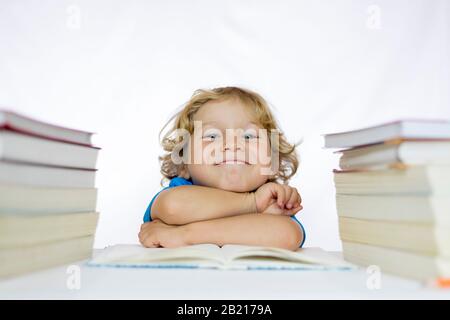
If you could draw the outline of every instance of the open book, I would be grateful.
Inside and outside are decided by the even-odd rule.
[[[320,270],[335,269],[345,270],[354,269],[352,265],[318,248],[307,248],[299,249],[295,252],[279,248],[237,245],[225,245],[221,247],[214,244],[200,244],[174,248],[145,248],[139,245],[116,245],[108,247],[88,262],[88,266],[123,267],[158,268],[198,268],[221,269],[239,269],[244,270],[253,269]]]

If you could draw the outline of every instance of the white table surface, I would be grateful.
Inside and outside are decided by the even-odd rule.
[[[70,264],[80,266],[80,289],[68,289],[67,282],[70,275],[66,273],[68,265],[53,268],[13,278],[0,280],[0,299],[215,299],[398,299],[450,299],[450,289],[437,289],[426,286],[422,283],[388,275],[382,273],[380,289],[368,289],[366,283],[368,276],[364,268],[352,271],[236,271],[189,269],[140,269],[87,267],[84,261]]]

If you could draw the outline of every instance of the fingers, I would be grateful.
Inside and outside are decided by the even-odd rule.
[[[272,182],[264,185],[264,188],[259,188],[255,197],[257,208],[257,212],[262,212],[268,208],[272,204],[270,203],[271,199],[275,202],[279,209],[284,210],[290,210],[294,208],[301,208],[301,198],[296,188],[291,187],[287,185]]]
[[[299,212],[299,211],[303,209],[304,208],[300,205],[299,207],[291,208],[293,209],[284,210],[283,216],[284,215],[292,216],[294,215]]]
[[[302,206],[301,203],[302,205],[302,200],[301,196],[298,192],[297,190],[299,200],[298,198],[298,206],[302,207]]]
[[[289,209],[290,209],[294,208],[297,203],[298,203],[299,195],[296,189],[295,188],[291,188],[291,194],[289,199],[286,204],[286,208]]]
[[[292,188],[287,185],[282,186],[284,187],[285,191],[285,197],[284,206],[289,209],[291,209],[286,206],[289,204],[289,203],[291,196],[292,198],[293,188]]]
[[[143,236],[139,238],[139,239],[141,243],[144,247],[153,248],[160,247],[160,245],[159,243],[154,236],[150,234],[147,234]]]
[[[275,190],[277,198],[277,204],[280,208],[284,208],[285,199],[286,199],[285,189],[283,185],[275,184],[274,185],[276,190]]]
[[[297,189],[293,187],[287,185],[283,185],[275,183],[271,183],[265,186],[270,185],[270,189],[271,195],[271,200],[267,204],[266,209],[264,209],[263,213],[285,215],[292,216],[304,208],[301,204],[302,199]]]
[[[280,208],[289,210],[295,208],[302,208],[301,203],[301,197],[296,188],[291,187],[287,185],[279,185],[277,189],[277,204],[278,204]]]
[[[160,245],[152,229],[153,229],[152,226],[154,226],[154,222],[149,222],[142,224],[138,236],[140,243],[145,247],[153,248],[157,247],[161,246]]]

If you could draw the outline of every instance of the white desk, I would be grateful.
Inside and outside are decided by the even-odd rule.
[[[366,287],[367,275],[364,269],[353,271],[230,271],[187,269],[136,269],[96,268],[84,266],[84,261],[74,264],[80,266],[80,289],[67,289],[67,265],[0,281],[0,299],[392,299],[396,298],[415,299],[450,299],[450,290],[427,288],[421,283],[383,274],[381,280],[381,288],[371,290]]]

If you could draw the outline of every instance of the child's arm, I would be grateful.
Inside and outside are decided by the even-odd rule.
[[[267,215],[255,214],[246,214],[244,215],[192,223],[186,226],[186,239],[188,244],[210,243],[214,243],[220,246],[227,244],[240,244],[262,246],[270,246],[283,248],[291,250],[297,250],[302,242],[304,236],[297,222],[286,216]]]
[[[238,193],[207,187],[191,185],[189,186],[180,186],[162,191],[155,200],[152,206],[152,219],[159,219],[168,224],[175,225],[181,225],[193,222],[237,215],[253,212],[256,212],[256,206],[254,194],[250,193]]]
[[[282,185],[272,182],[262,185],[255,193],[241,193],[226,191],[218,189],[200,186],[179,186],[175,188],[166,189],[159,194],[152,205],[152,219],[158,219],[168,224],[175,225],[182,225],[194,222],[260,212],[267,213],[289,215],[293,215],[302,209],[301,202],[301,198],[296,189],[286,185]]]
[[[242,215],[197,222],[181,226],[171,226],[159,221],[143,224],[139,236],[140,242],[147,247],[175,247],[194,244],[209,243],[213,243],[221,246],[225,244],[237,244],[261,246],[269,246],[282,248],[290,250],[297,250],[302,242],[304,235],[296,222],[287,216],[263,214],[246,214]]]

